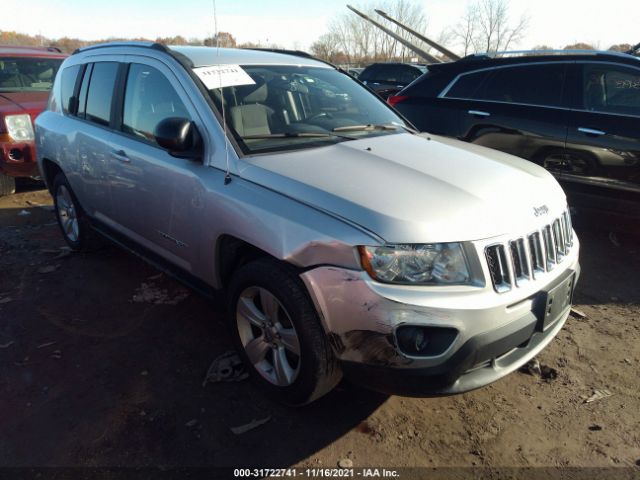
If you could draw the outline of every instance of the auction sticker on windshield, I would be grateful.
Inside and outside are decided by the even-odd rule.
[[[208,89],[255,84],[255,81],[238,65],[211,65],[213,66],[199,67],[192,69],[203,82]]]

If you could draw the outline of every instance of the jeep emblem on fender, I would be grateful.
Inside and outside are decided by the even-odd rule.
[[[548,207],[545,205],[543,205],[539,207],[533,207],[535,216],[537,217],[548,213]]]

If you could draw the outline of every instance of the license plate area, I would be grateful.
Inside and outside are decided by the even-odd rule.
[[[538,326],[537,330],[543,331],[553,324],[566,309],[572,305],[572,300],[575,283],[575,273],[573,273],[547,292],[541,292],[536,305],[534,312],[538,319]]]

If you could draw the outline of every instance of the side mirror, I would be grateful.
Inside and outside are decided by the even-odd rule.
[[[157,124],[154,130],[154,137],[158,145],[168,150],[170,155],[181,158],[190,158],[195,159],[200,157],[201,153],[201,138],[193,122],[184,118],[170,117],[164,119]]]

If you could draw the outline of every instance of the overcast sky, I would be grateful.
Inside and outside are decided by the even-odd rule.
[[[214,29],[213,12],[213,0],[190,0],[179,2],[172,0],[111,0],[98,2],[83,0],[2,0],[3,15],[0,19],[0,30],[12,30],[55,38],[63,36],[76,37],[89,40],[111,37],[152,37],[180,35],[188,38],[209,36]],[[513,19],[526,12],[530,18],[530,25],[525,39],[519,46],[526,49],[542,43],[557,48],[580,41],[591,43],[604,49],[613,44],[640,42],[638,24],[640,8],[637,0],[611,0],[607,2],[588,0],[510,0],[510,14]],[[326,30],[328,21],[336,15],[348,11],[345,6],[349,0],[216,0],[218,31],[229,31],[239,42],[276,43],[284,47],[306,49]],[[427,36],[436,37],[446,27],[454,26],[465,9],[468,0],[417,0],[423,5],[429,21]],[[353,5],[362,5],[369,2],[354,0]]]

